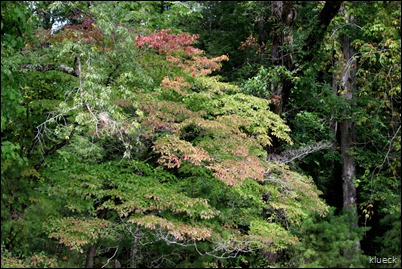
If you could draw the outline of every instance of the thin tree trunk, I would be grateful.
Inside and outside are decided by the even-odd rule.
[[[265,19],[262,14],[261,16],[260,14],[260,18],[258,22],[256,23],[258,28],[258,43],[260,47],[263,47],[266,43],[267,39],[266,34],[266,26]]]
[[[130,268],[136,268],[138,263],[138,257],[137,259],[138,254],[138,250],[139,232],[139,226],[137,223],[134,233],[134,238],[131,250],[130,257]]]
[[[97,246],[99,246],[95,243],[88,248],[86,256],[86,261],[85,268],[93,268],[94,264],[94,259],[96,255]],[[98,218],[103,219],[105,216],[106,212],[105,208],[98,213]]]
[[[93,245],[91,245],[88,249],[86,257],[86,261],[85,268],[93,268],[94,260],[94,258],[96,254],[97,245],[95,244]]]

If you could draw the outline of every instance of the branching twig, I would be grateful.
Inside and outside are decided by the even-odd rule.
[[[73,107],[68,109],[65,113],[60,113],[56,114],[56,112],[50,112],[48,115],[47,119],[36,127],[37,132],[32,142],[32,145],[28,153],[28,156],[30,156],[36,145],[39,144],[39,148],[41,152],[45,155],[45,152],[43,148],[42,136],[47,134],[47,130],[48,130],[47,126],[49,123],[56,122],[59,117],[63,118],[65,126],[67,123],[64,117],[67,112],[71,111],[76,109],[76,107]]]
[[[371,196],[373,196],[374,189],[373,184],[374,186],[373,180],[375,172],[376,173],[378,173],[381,171],[385,163],[388,158],[389,153],[390,154],[392,147],[392,143],[394,139],[395,139],[401,128],[401,126],[400,125],[394,134],[392,138],[387,144],[384,148],[389,144],[389,146],[386,154],[383,160],[383,161],[379,167],[375,168],[372,173],[371,176],[371,181],[370,179],[371,187]],[[378,171],[376,172],[377,168],[378,168]]]
[[[117,247],[119,246],[115,247],[116,249],[113,255],[111,256],[113,257],[108,258],[107,263],[106,261],[106,265],[105,263],[101,268],[105,268],[114,257],[115,257],[117,253],[119,248]]]
[[[35,169],[38,170],[42,164],[44,160],[45,157],[53,153],[57,150],[68,144],[71,140],[75,132],[76,128],[78,125],[79,124],[75,123],[73,124],[73,128],[68,137],[61,142],[57,144],[53,145],[53,147],[48,150],[45,153],[44,151],[43,157],[39,163],[35,165]]]

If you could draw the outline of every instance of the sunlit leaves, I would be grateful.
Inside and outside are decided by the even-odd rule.
[[[213,113],[224,113],[229,115],[234,114],[240,115],[252,123],[244,128],[255,137],[260,144],[264,146],[271,144],[271,140],[270,135],[276,136],[278,138],[285,141],[290,144],[293,144],[288,134],[290,131],[289,127],[284,124],[282,119],[276,114],[269,110],[269,101],[256,97],[239,93],[232,95],[226,96],[222,98],[213,100],[212,103],[215,107]]]
[[[298,77],[293,77],[293,74],[283,66],[275,66],[271,68],[264,68],[264,66],[260,66],[257,73],[254,77],[247,79],[242,85],[242,91],[249,94],[262,98],[269,99],[274,92],[274,88],[276,84],[280,83],[281,80],[286,79],[298,81]]]
[[[1,70],[1,89],[2,87],[1,96],[1,128],[2,132],[7,128],[15,128],[15,124],[19,125],[17,123],[21,120],[17,119],[22,116],[26,110],[26,108],[20,104],[23,100],[23,96],[19,88],[19,83],[24,83],[24,75],[17,71],[18,67],[17,66],[22,60],[21,55],[17,54],[15,50],[10,46],[2,42],[1,47],[1,61],[2,65]]]
[[[6,171],[9,169],[24,165],[27,161],[27,157],[22,157],[19,152],[20,152],[21,148],[20,144],[16,143],[15,144],[9,141],[5,141],[1,143],[1,153],[2,151],[1,160],[1,166],[2,170],[1,173],[3,179],[3,174],[3,173],[6,174]]]

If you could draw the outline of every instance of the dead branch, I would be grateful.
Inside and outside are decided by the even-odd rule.
[[[291,162],[297,159],[301,159],[314,152],[332,147],[332,143],[327,141],[319,141],[317,143],[298,148],[298,149],[287,150],[279,154],[269,154],[266,159],[266,161],[272,161],[281,163],[286,164]]]

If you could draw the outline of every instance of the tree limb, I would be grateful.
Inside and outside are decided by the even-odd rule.
[[[28,69],[37,71],[44,72],[52,70],[60,71],[73,76],[78,77],[80,76],[80,73],[78,67],[77,69],[77,64],[75,64],[74,68],[72,68],[62,64],[36,64],[38,65],[30,64],[22,64],[21,63],[20,68],[24,69]],[[75,63],[76,63],[80,61],[79,57],[75,57]]]
[[[37,71],[44,72],[52,70],[55,70],[63,72],[73,76],[77,77],[79,76],[78,71],[72,68],[61,64],[59,65],[54,64],[40,65],[26,64],[22,64],[21,63],[20,68],[24,69],[28,69]]]

